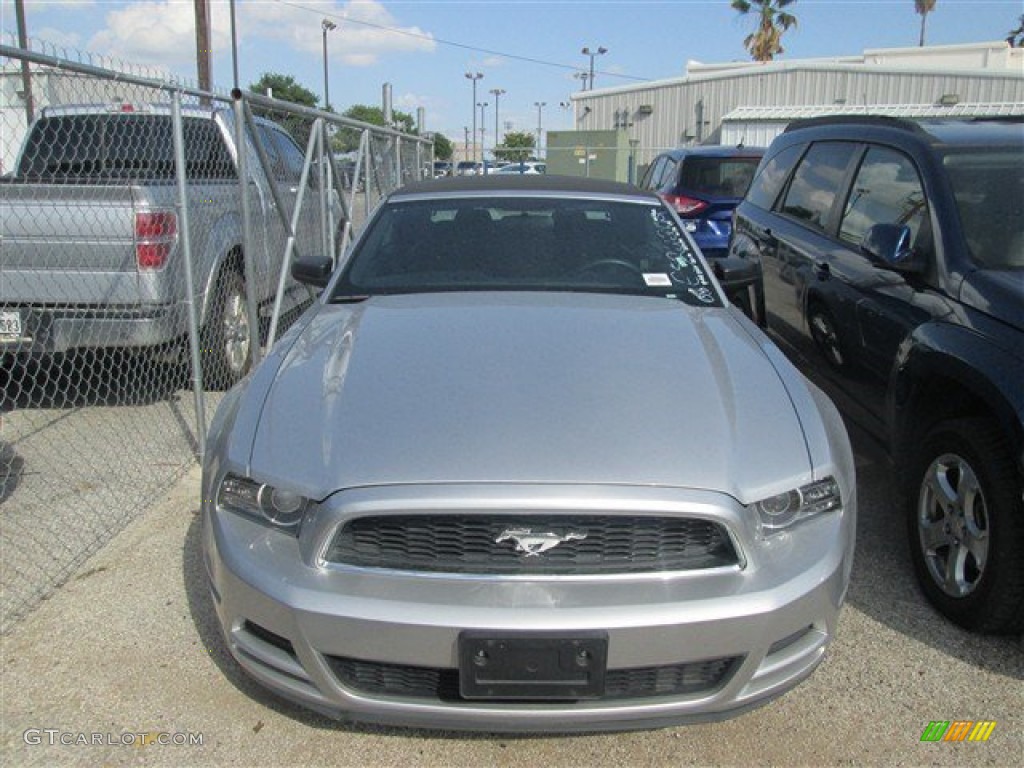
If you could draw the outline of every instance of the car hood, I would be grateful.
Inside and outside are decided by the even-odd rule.
[[[269,482],[283,482],[318,499],[345,487],[409,483],[604,483],[656,485],[720,490],[747,502],[807,476],[811,464],[800,423],[783,382],[757,341],[729,309],[693,309],[675,300],[588,294],[463,293],[376,297],[352,306],[324,305],[297,337],[269,384],[252,440],[251,472]]]

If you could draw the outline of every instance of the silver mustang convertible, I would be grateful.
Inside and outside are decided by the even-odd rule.
[[[856,508],[854,464],[845,428],[831,402],[801,376],[725,295],[673,212],[654,196],[620,184],[539,176],[492,176],[411,184],[386,198],[340,266],[316,259],[295,264],[295,277],[326,287],[320,299],[282,338],[260,367],[224,398],[212,427],[203,478],[203,545],[213,598],[227,644],[240,665],[271,690],[313,709],[346,719],[456,730],[563,731],[637,728],[725,717],[759,705],[795,686],[816,668],[835,632],[852,565]]]

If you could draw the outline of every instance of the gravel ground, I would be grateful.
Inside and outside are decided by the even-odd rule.
[[[913,584],[900,522],[892,513],[890,472],[872,444],[855,434],[859,457],[861,508],[858,548],[850,596],[842,615],[838,637],[819,670],[803,685],[761,709],[721,723],[629,733],[586,736],[513,737],[410,731],[340,724],[306,712],[263,691],[241,672],[221,645],[199,555],[198,470],[194,470],[96,555],[63,587],[2,639],[3,675],[0,761],[6,765],[188,765],[497,766],[814,765],[1021,765],[1024,760],[1024,650],[1020,639],[971,636],[947,623],[925,604]],[[921,743],[921,733],[931,720],[987,720],[997,724],[985,743]],[[201,735],[202,745],[159,744],[157,733]]]

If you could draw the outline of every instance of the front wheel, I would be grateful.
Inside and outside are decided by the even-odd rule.
[[[960,419],[943,422],[929,431],[914,458],[908,497],[908,535],[915,572],[925,594],[946,617],[970,630],[994,633],[1014,633],[1024,628],[1024,506],[1011,452],[995,423],[988,419]]]
[[[203,333],[203,379],[206,386],[214,390],[225,390],[237,383],[250,369],[252,361],[253,330],[250,326],[247,310],[244,278],[237,272],[232,270],[223,272],[215,285],[208,316]]]

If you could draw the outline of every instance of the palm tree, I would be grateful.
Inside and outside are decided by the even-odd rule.
[[[919,46],[922,47],[925,45],[925,39],[926,19],[928,14],[933,11],[936,4],[936,0],[914,0],[915,10],[921,17],[921,25],[919,42]]]
[[[792,4],[796,0],[731,0],[731,7],[742,15],[753,12],[759,15],[758,30],[744,39],[744,46],[750,53],[753,60],[760,62],[772,61],[775,55],[784,52],[781,42],[781,37],[784,32],[797,25],[797,18],[783,9]]]

